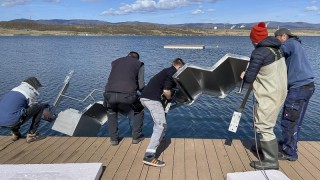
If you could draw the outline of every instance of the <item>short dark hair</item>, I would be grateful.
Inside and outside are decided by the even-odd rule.
[[[139,59],[139,54],[137,52],[133,51],[132,51],[127,55],[132,57],[138,59]]]
[[[185,64],[184,61],[180,58],[175,58],[172,63],[173,66],[179,65],[182,66]]]

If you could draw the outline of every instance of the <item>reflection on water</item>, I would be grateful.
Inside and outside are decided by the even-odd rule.
[[[155,74],[163,68],[170,66],[172,59],[179,57],[192,64],[199,66],[211,66],[227,53],[249,56],[253,49],[248,37],[154,37],[150,36],[116,37],[44,37],[35,37],[20,36],[16,37],[0,37],[0,68],[0,80],[1,84],[0,97],[6,92],[19,84],[25,77],[33,75],[38,77],[45,86],[40,90],[41,100],[52,104],[60,89],[63,81],[69,70],[73,69],[75,72],[71,80],[67,95],[82,99],[93,89],[103,89],[110,70],[110,63],[117,58],[124,56],[131,50],[139,52],[140,56],[146,67],[146,83]],[[204,138],[237,138],[246,139],[253,138],[252,121],[252,95],[250,98],[242,114],[240,125],[236,134],[227,131],[233,112],[238,110],[243,98],[235,94],[236,89],[223,99],[217,98],[202,94],[193,105],[186,105],[172,110],[167,117],[168,128],[167,137]],[[300,135],[302,140],[320,140],[318,129],[320,125],[319,116],[320,97],[317,89],[309,105]],[[314,68],[317,77],[319,77],[320,60],[318,57],[320,49],[319,45],[320,37],[302,37],[303,44],[308,54]],[[57,110],[59,112],[67,108],[82,110],[93,101],[88,101],[84,103],[67,99],[63,99]],[[169,44],[204,44],[207,49],[199,50],[164,49],[163,46]],[[130,136],[130,131],[129,121],[123,117],[120,117],[120,136]],[[144,127],[144,134],[149,137],[152,132],[152,121],[150,113],[146,111]],[[45,122],[41,124],[40,131],[48,135],[63,135],[51,129],[51,124]],[[107,128],[104,124],[98,136],[107,136]],[[97,92],[94,96],[96,100],[102,100],[102,94]],[[280,138],[280,127],[278,122],[275,131]],[[319,89],[319,79],[316,79],[316,88]],[[2,130],[0,134],[8,134],[8,131]],[[23,131],[27,131],[28,124],[23,127]]]

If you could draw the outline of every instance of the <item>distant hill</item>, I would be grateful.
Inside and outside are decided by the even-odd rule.
[[[161,24],[144,22],[134,21],[123,22],[113,23],[104,21],[96,20],[73,19],[71,20],[56,19],[46,20],[37,20],[19,19],[15,19],[8,22],[27,22],[32,21],[40,24],[53,25],[77,25],[82,26],[89,25],[87,26],[112,25],[149,25],[164,27],[164,26],[168,27],[187,28],[198,28],[209,29],[213,28],[222,29],[249,29],[258,22],[248,23],[238,23],[234,24],[226,23],[195,23],[173,24]],[[275,29],[283,27],[290,29],[320,29],[320,24],[314,24],[302,22],[282,22],[270,21],[265,23],[267,23],[269,28]]]

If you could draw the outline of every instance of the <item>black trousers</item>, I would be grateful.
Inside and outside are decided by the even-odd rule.
[[[43,112],[46,107],[47,104],[44,104],[39,103],[35,104],[26,109],[25,110],[22,117],[21,118],[17,123],[12,126],[10,126],[11,131],[14,133],[18,133],[21,126],[23,124],[32,118],[32,120],[28,133],[35,133],[37,130],[39,126]]]
[[[107,109],[108,125],[109,137],[110,135],[111,140],[116,140],[119,138],[118,121],[118,114],[120,113],[127,116],[132,122],[132,135],[133,139],[137,139],[141,134],[142,136],[142,130],[144,115],[144,108],[141,104],[139,100],[137,95],[111,92],[105,92],[104,95],[104,105]]]

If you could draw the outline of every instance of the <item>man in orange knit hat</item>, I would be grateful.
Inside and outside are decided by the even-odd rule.
[[[268,36],[267,28],[264,22],[261,22],[253,27],[250,34],[250,38],[255,48],[251,55],[249,67],[247,68],[246,72],[241,74],[241,78],[243,78],[246,83],[252,83],[255,100],[255,108],[254,113],[255,127],[259,136],[262,152],[265,158],[260,161],[251,161],[250,166],[256,169],[279,169],[278,156],[278,144],[277,139],[273,131],[279,113],[285,100],[287,92],[287,71],[284,57],[280,49],[281,42],[274,37]]]

